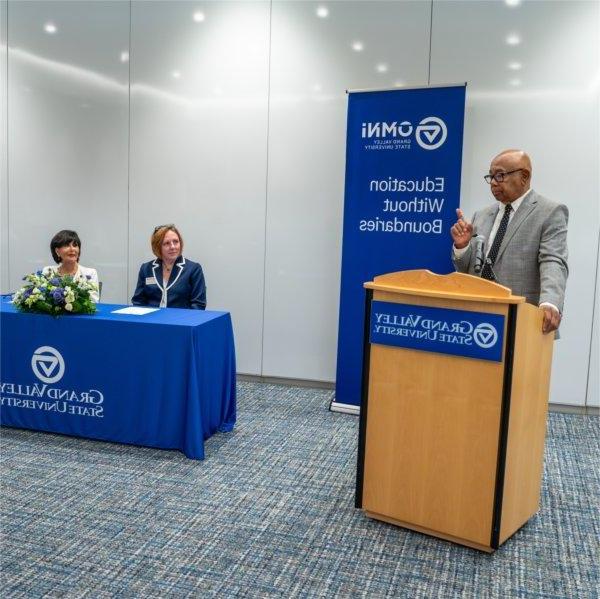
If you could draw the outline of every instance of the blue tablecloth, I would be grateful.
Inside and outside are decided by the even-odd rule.
[[[165,308],[143,316],[113,314],[119,305],[99,304],[97,313],[93,315],[51,317],[44,315],[18,313],[6,298],[0,301],[1,364],[0,379],[0,424],[5,425],[139,445],[180,450],[189,458],[204,459],[204,440],[216,432],[233,430],[236,414],[235,352],[231,320],[229,313]]]

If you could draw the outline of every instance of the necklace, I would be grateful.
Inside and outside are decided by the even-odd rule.
[[[57,270],[59,274],[66,276],[72,276],[76,274],[78,269],[77,270],[77,266],[72,272],[67,272],[63,266],[64,265],[59,265],[58,269]]]

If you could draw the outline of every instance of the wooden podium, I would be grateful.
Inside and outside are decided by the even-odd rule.
[[[367,516],[492,553],[536,513],[539,505],[551,364],[554,334],[542,334],[542,311],[502,286],[480,278],[462,274],[439,275],[421,270],[385,274],[366,284],[365,341],[355,506],[364,510]],[[436,309],[435,314],[460,314],[456,311],[481,313],[472,318],[500,314],[504,327],[498,361],[370,342],[374,329],[373,321],[382,318],[372,307],[382,306],[405,313]],[[396,320],[394,334],[405,333]],[[466,325],[453,325],[455,332],[470,328]],[[467,346],[468,336],[456,336]],[[428,318],[430,330],[435,321]]]

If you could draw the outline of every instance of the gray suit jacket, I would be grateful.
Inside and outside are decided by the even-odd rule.
[[[562,314],[568,269],[567,231],[568,219],[568,211],[567,207],[547,199],[532,190],[525,198],[510,221],[499,251],[493,270],[499,283],[510,288],[515,295],[525,296],[528,302],[537,306],[543,302],[549,302],[557,306]],[[487,252],[489,236],[496,216],[502,204],[499,202],[476,212],[473,218],[474,233],[485,237],[485,252]],[[459,257],[452,255],[456,270],[474,275],[475,253],[475,241],[472,239],[467,251]]]

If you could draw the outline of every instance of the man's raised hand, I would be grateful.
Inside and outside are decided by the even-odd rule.
[[[459,207],[456,211],[458,221],[451,227],[451,234],[454,244],[457,249],[465,248],[469,243],[473,235],[473,225],[470,223],[464,220],[464,215],[462,210]]]

